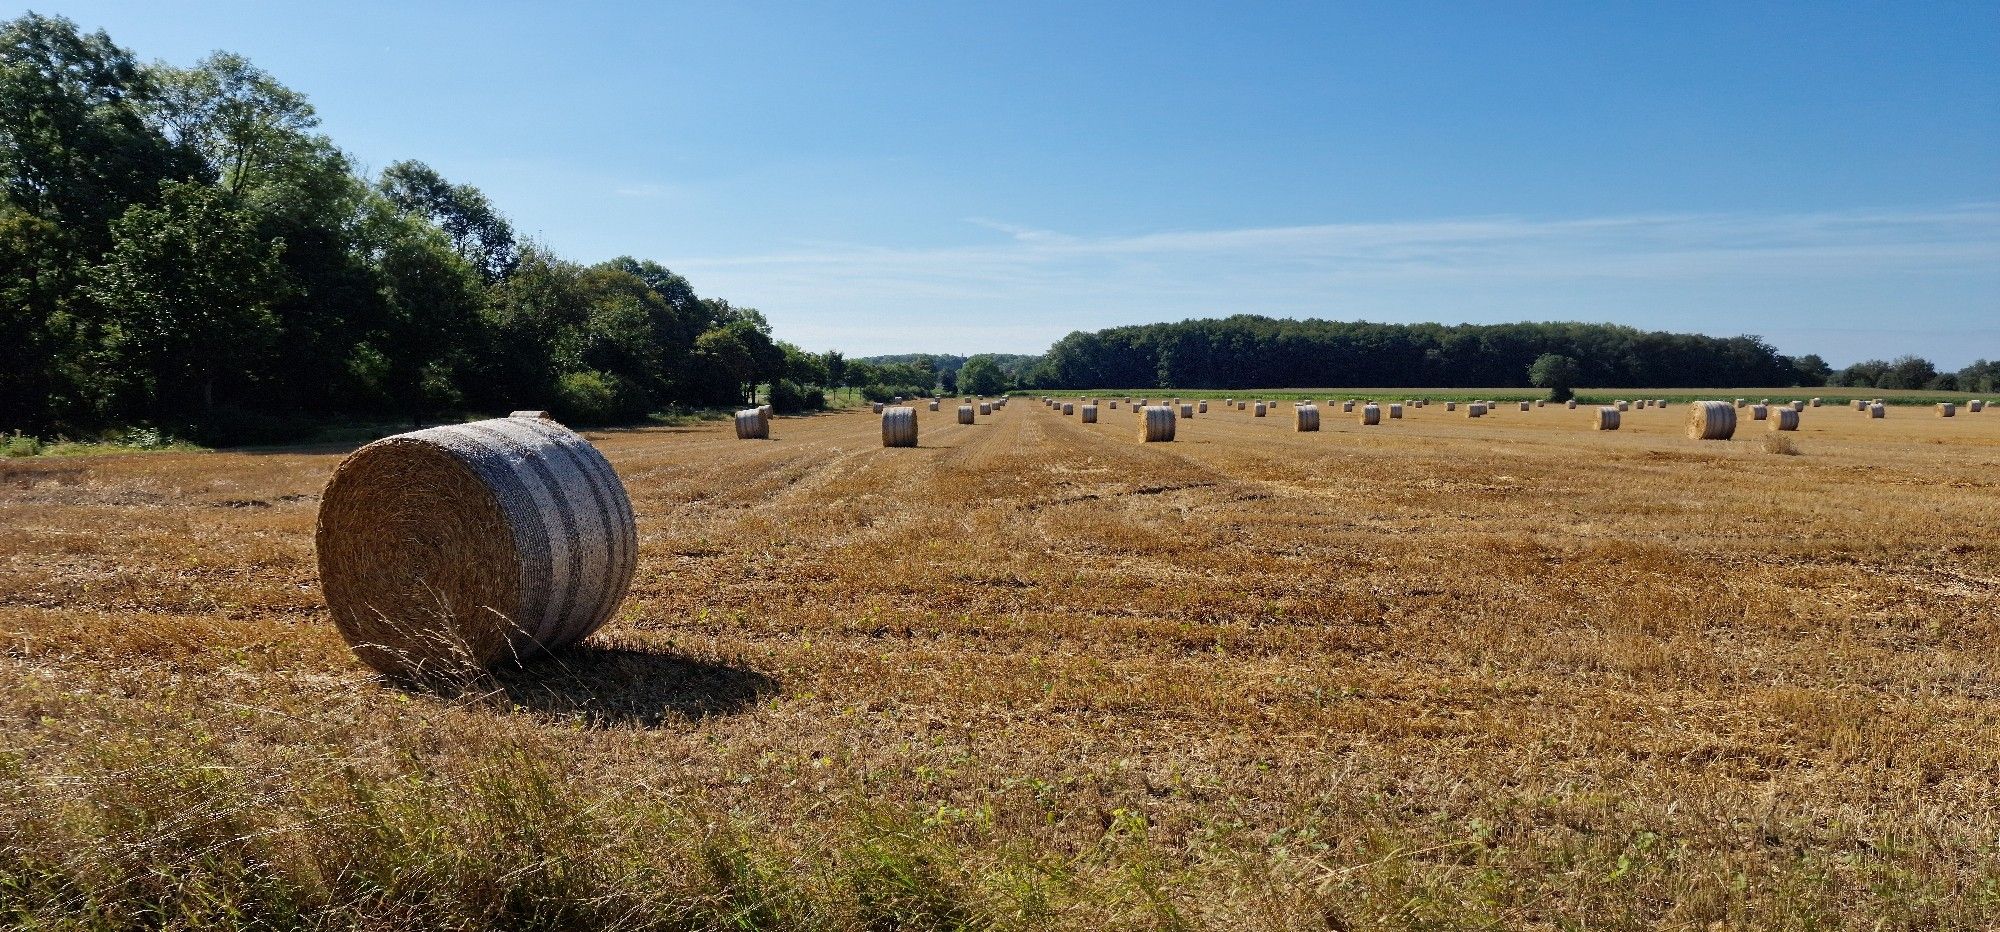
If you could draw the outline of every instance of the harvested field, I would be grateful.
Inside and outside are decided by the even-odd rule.
[[[440,695],[386,683],[349,655],[321,603],[311,547],[317,495],[344,450],[0,460],[0,714],[5,723],[0,907],[14,917],[103,916],[113,925],[192,925],[206,904],[314,912],[331,924],[410,929],[482,914],[496,927],[833,928],[1980,928],[2000,907],[2000,414],[1861,418],[1842,406],[1801,413],[1794,457],[1763,453],[1762,430],[1707,444],[1685,439],[1685,405],[1628,410],[1618,431],[1594,431],[1595,409],[1498,410],[1475,420],[1436,404],[1369,428],[1339,417],[1314,434],[1227,405],[1180,424],[1173,443],[1141,443],[1127,415],[1090,424],[1026,403],[965,426],[923,410],[919,448],[884,449],[879,416],[861,410],[778,420],[769,442],[737,443],[730,424],[588,433],[629,487],[641,537],[638,574],[619,614],[580,649]]]

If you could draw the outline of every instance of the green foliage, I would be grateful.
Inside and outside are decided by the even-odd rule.
[[[1576,359],[1563,355],[1550,353],[1539,356],[1530,366],[1528,372],[1529,381],[1533,386],[1549,389],[1548,400],[1561,402],[1571,399],[1583,369]]]
[[[965,393],[982,396],[999,394],[1011,388],[1011,380],[1003,373],[998,364],[991,356],[979,355],[967,359],[957,374],[959,390]]]

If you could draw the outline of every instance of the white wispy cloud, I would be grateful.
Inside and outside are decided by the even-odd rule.
[[[764,308],[779,322],[867,352],[881,347],[983,348],[976,340],[1006,337],[1011,344],[984,349],[1037,349],[1072,329],[1237,312],[1392,320],[1606,319],[1659,329],[1810,334],[1875,329],[1892,319],[1914,332],[1985,325],[2000,314],[2000,204],[1979,203],[1939,209],[1791,213],[1668,213],[1569,219],[1497,217],[1082,236],[982,218],[966,221],[1003,236],[992,243],[930,248],[819,243],[767,254],[678,260],[677,267],[709,291]]]

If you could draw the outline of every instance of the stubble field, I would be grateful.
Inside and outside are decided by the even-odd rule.
[[[884,449],[866,410],[775,420],[772,441],[735,441],[727,424],[591,433],[630,489],[642,534],[638,577],[618,617],[581,650],[442,695],[385,683],[352,661],[319,602],[311,548],[315,498],[343,451],[150,455],[0,463],[0,915],[13,925],[62,927],[593,928],[1984,928],[2000,913],[2000,416],[1807,409],[1791,456],[1765,452],[1763,424],[1744,417],[1734,442],[1700,444],[1683,437],[1684,406],[1628,411],[1617,433],[1589,431],[1588,410],[1503,410],[1476,421],[1434,405],[1365,429],[1332,407],[1319,434],[1293,432],[1289,404],[1263,419],[1215,406],[1168,444],[1144,444],[1125,405],[1087,426],[1022,398],[974,426],[922,410],[920,449]]]

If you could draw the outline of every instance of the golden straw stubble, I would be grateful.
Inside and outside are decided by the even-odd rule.
[[[550,420],[505,418],[411,432],[365,445],[339,464],[322,495],[314,539],[322,589],[336,626],[359,659],[382,672],[417,678],[522,659],[579,642],[610,618],[627,590],[636,564],[637,538],[630,502],[615,472],[587,441]]]

